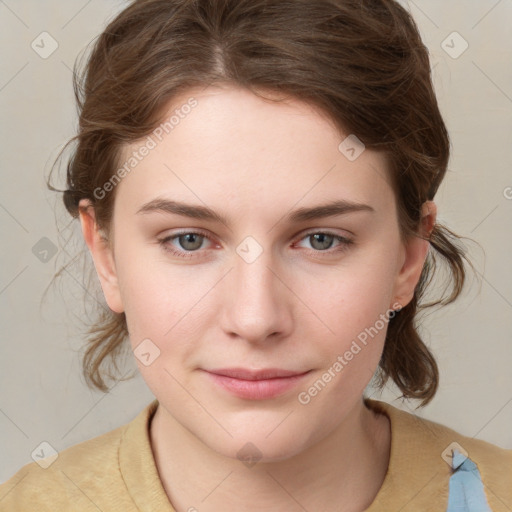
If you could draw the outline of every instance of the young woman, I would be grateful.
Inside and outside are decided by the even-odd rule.
[[[382,385],[391,378],[406,397],[428,404],[439,385],[437,364],[415,328],[415,318],[435,268],[436,254],[447,263],[454,289],[444,304],[458,297],[465,279],[465,256],[454,233],[436,221],[435,195],[448,167],[450,141],[433,92],[427,51],[409,14],[393,0],[138,0],[119,14],[99,37],[76,89],[81,119],[64,198],[68,212],[79,220],[110,311],[93,327],[83,364],[88,383],[107,392],[104,363],[115,359],[125,344],[130,344],[142,376],[156,398],[132,422],[106,434],[68,448],[43,467],[35,462],[24,467],[0,488],[0,510],[205,511],[504,511],[512,509],[512,453],[364,396],[366,386],[376,374]]]

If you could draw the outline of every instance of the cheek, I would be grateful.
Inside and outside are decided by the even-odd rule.
[[[136,345],[140,342],[139,338],[162,339],[165,333],[169,331],[177,320],[178,314],[177,307],[180,303],[179,297],[183,298],[179,283],[171,279],[171,275],[162,270],[162,265],[137,252],[136,248],[127,247],[116,260],[116,266],[120,292],[125,310],[126,319],[132,345]]]
[[[361,396],[377,370],[384,346],[385,338],[390,319],[394,316],[389,307],[389,285],[384,279],[379,286],[368,276],[368,281],[364,281],[355,273],[345,279],[343,284],[333,288],[330,293],[316,296],[320,311],[325,305],[323,320],[332,332],[325,336],[318,336],[317,353],[321,362],[313,378],[300,389],[297,398],[298,402],[312,411],[330,410],[334,411],[322,427],[328,429],[341,419],[343,415]]]
[[[317,387],[326,384],[338,398],[356,395],[365,388],[377,368],[382,352],[389,322],[394,316],[390,307],[393,302],[393,285],[395,277],[396,257],[393,250],[388,247],[387,254],[383,246],[377,250],[358,255],[352,259],[345,259],[343,266],[333,269],[328,276],[314,276],[318,279],[308,277],[303,283],[299,293],[308,298],[308,305],[318,318],[311,317],[309,336],[314,332],[313,325],[317,327],[318,351],[321,355],[322,369],[320,376],[322,380]],[[316,283],[313,288],[310,283]]]
[[[210,309],[215,307],[208,293],[214,286],[219,276],[212,270],[202,272],[191,267],[172,264],[165,260],[165,255],[156,257],[143,250],[138,253],[135,247],[123,253],[131,255],[127,258],[121,257],[118,263],[118,275],[121,294],[123,301],[131,346],[135,350],[141,342],[148,339],[157,346],[163,357],[150,366],[152,370],[156,370],[166,358],[188,361],[201,339],[201,330],[204,326],[204,319]],[[141,372],[148,371],[145,367],[139,365]]]
[[[174,401],[179,402],[183,397],[173,378],[176,373],[172,360],[181,364],[182,360],[187,358],[193,344],[193,336],[191,328],[185,337],[182,328],[188,321],[187,309],[190,310],[189,298],[183,292],[182,286],[171,272],[165,273],[159,265],[144,263],[133,257],[120,263],[118,275],[123,298],[130,345],[141,376],[156,396],[166,396]]]
[[[381,314],[388,312],[393,302],[393,291],[396,261],[393,257],[387,258],[374,256],[370,258],[363,255],[355,257],[338,268],[333,268],[329,275],[315,276],[306,276],[303,281],[299,292],[306,300],[311,309],[323,322],[328,331],[331,335],[345,339],[353,337],[366,328],[371,326],[379,319]]]

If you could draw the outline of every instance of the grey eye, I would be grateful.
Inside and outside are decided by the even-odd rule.
[[[316,233],[308,236],[309,240],[311,241],[311,245],[314,249],[321,250],[329,249],[331,247],[335,237],[332,235],[324,233]]]
[[[188,234],[178,235],[177,239],[181,247],[186,250],[193,251],[200,248],[203,242],[204,236],[196,233],[186,233]]]

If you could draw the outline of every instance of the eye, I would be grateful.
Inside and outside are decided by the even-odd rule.
[[[347,250],[348,246],[355,243],[350,239],[337,234],[325,231],[308,232],[301,240],[307,240],[309,241],[314,252],[335,252]],[[329,251],[336,241],[339,243],[332,251]]]
[[[193,257],[195,252],[202,248],[203,243],[205,239],[211,241],[206,235],[201,232],[183,232],[181,233],[176,233],[159,240],[159,242],[163,249],[178,257],[187,258]]]

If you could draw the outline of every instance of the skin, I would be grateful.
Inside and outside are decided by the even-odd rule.
[[[399,302],[403,307],[411,300],[427,254],[429,243],[415,236],[404,244],[400,239],[394,193],[390,185],[385,155],[367,149],[354,161],[349,161],[337,148],[348,133],[341,133],[321,112],[293,98],[279,104],[266,101],[248,91],[228,85],[191,90],[174,101],[170,112],[193,96],[199,104],[118,184],[111,229],[106,243],[95,221],[94,209],[82,200],[81,223],[109,307],[115,312],[125,312],[133,350],[146,338],[159,348],[160,354],[148,367],[136,359],[140,372],[160,404],[149,429],[152,447],[162,484],[176,510],[224,511],[303,511],[362,511],[373,501],[384,479],[389,460],[390,430],[388,418],[364,407],[363,392],[377,368],[384,344],[385,327],[307,404],[300,404],[297,393],[308,390],[350,347],[353,340]],[[241,399],[216,386],[201,369],[238,367],[257,369],[273,367],[312,372],[294,389],[270,400]],[[375,212],[360,211],[288,224],[285,216],[297,208],[313,206],[340,199],[371,205]],[[142,206],[158,197],[211,208],[226,217],[228,224],[162,212],[137,213]],[[209,238],[168,240],[167,245],[191,257],[172,256],[159,241],[182,230],[193,232],[200,228]],[[253,237],[264,250],[255,261],[248,263],[235,250],[247,236]],[[251,467],[241,462],[236,453],[250,441],[262,457]],[[428,201],[422,208],[422,228],[427,234],[435,223],[436,205]],[[335,237],[316,242],[311,233],[331,233],[353,239],[353,243],[338,251],[342,244]],[[126,147],[125,158],[140,146],[139,142]]]

